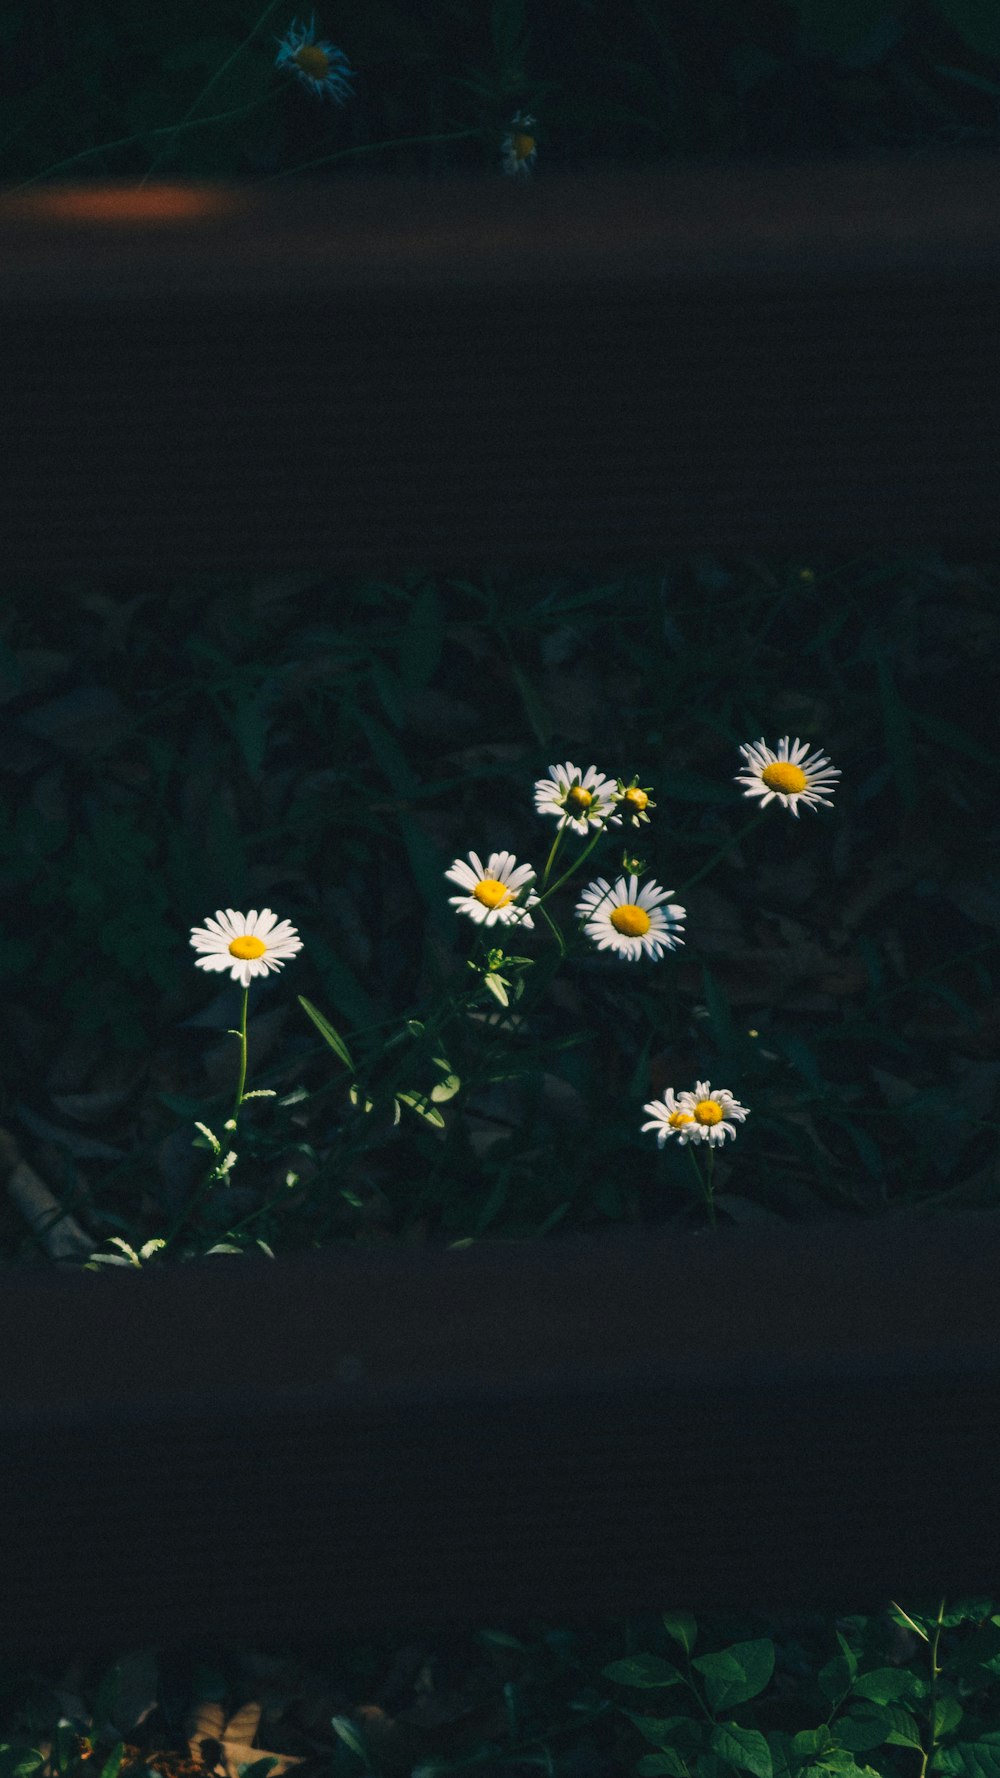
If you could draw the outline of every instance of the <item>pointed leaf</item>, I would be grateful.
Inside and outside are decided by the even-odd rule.
[[[769,1639],[757,1639],[733,1645],[725,1651],[695,1658],[691,1665],[702,1674],[710,1707],[714,1713],[749,1700],[764,1690],[772,1677],[774,1666],[774,1645]]]
[[[772,1778],[773,1768],[770,1750],[763,1734],[756,1729],[742,1727],[732,1721],[715,1727],[711,1733],[710,1744],[714,1752],[729,1764],[753,1774],[755,1778]]]
[[[693,1615],[685,1611],[675,1611],[662,1613],[662,1622],[669,1636],[682,1646],[689,1656],[695,1645],[697,1634],[697,1624]]]
[[[675,1666],[653,1655],[639,1655],[614,1662],[602,1669],[602,1676],[613,1680],[620,1684],[642,1689],[669,1686],[684,1683],[682,1675]]]
[[[302,995],[297,995],[299,1002],[327,1043],[343,1063],[354,1073],[355,1067],[346,1043],[340,1035],[325,1017],[313,1004]]]

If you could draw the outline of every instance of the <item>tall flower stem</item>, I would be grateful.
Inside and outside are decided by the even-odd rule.
[[[597,828],[583,850],[566,870],[546,889],[539,896],[535,906],[548,899],[573,873],[587,858],[594,849],[604,832],[604,828]],[[550,855],[550,862],[554,852],[555,847]]]
[[[547,884],[551,869],[561,842],[564,830],[561,824],[557,829],[544,869],[542,879],[542,889]]]
[[[931,1676],[929,1706],[930,1724],[929,1738],[930,1744],[922,1753],[922,1757],[919,1778],[926,1778],[928,1765],[935,1752],[938,1738],[936,1716],[938,1685],[941,1669],[938,1660],[939,1646],[946,1602],[943,1597],[940,1604],[930,1650],[931,1666]]]
[[[693,1145],[686,1144],[688,1154],[699,1185],[699,1189],[705,1200],[709,1226],[714,1230],[716,1226],[716,1218],[712,1187],[712,1176],[714,1161],[714,1150],[710,1146],[706,1172],[704,1175],[695,1157]]]
[[[249,983],[244,988],[243,994],[240,1029],[235,1033],[240,1038],[240,1065],[237,1089],[233,1113],[233,1121],[237,1120],[243,1097],[247,1065],[247,1012],[249,988]]]

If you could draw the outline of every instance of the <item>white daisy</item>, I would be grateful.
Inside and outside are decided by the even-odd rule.
[[[569,761],[562,765],[549,766],[549,777],[535,782],[535,805],[538,813],[557,815],[559,828],[568,826],[582,836],[592,829],[603,827],[605,820],[613,812],[616,781],[600,773],[593,765],[584,773]]]
[[[658,1147],[663,1147],[668,1137],[677,1136],[681,1145],[691,1142],[707,1142],[714,1146],[722,1144],[727,1134],[736,1137],[736,1124],[724,1120],[733,1119],[742,1122],[749,1114],[749,1110],[737,1102],[728,1089],[710,1090],[710,1082],[698,1082],[693,1092],[685,1091],[676,1096],[673,1090],[668,1088],[662,1100],[655,1100],[644,1105],[643,1109],[652,1114],[651,1120],[641,1126],[642,1130],[656,1130]]]
[[[536,904],[540,897],[530,888],[536,874],[529,864],[516,865],[516,857],[508,852],[491,853],[485,868],[476,853],[469,851],[470,865],[459,859],[444,873],[449,880],[458,884],[466,893],[449,897],[449,902],[456,910],[489,927],[499,923],[520,925],[531,928],[534,922],[526,909]]]
[[[656,807],[650,796],[651,787],[640,787],[636,775],[627,786],[619,777],[614,795],[615,813],[610,816],[609,825],[620,826],[625,819],[633,826],[637,827],[644,823],[648,823],[650,818],[648,811]]]
[[[611,948],[626,959],[637,959],[645,952],[655,959],[684,941],[675,935],[680,931],[686,910],[678,904],[669,903],[670,890],[661,889],[652,879],[638,891],[638,877],[633,875],[627,879],[620,877],[612,888],[603,877],[596,880],[584,891],[576,910],[578,917],[584,921],[584,930],[600,950]]]
[[[823,793],[835,789],[834,781],[841,775],[839,769],[831,767],[827,757],[817,752],[807,758],[809,744],[796,738],[790,749],[787,735],[780,741],[777,753],[768,748],[762,738],[758,743],[741,746],[739,750],[747,761],[748,772],[736,775],[736,781],[744,785],[746,796],[762,798],[762,808],[776,797],[798,817],[798,803],[831,805],[831,797]]]
[[[247,915],[230,909],[219,909],[214,918],[207,917],[205,927],[192,927],[190,943],[201,954],[195,960],[195,965],[211,972],[230,971],[231,978],[246,988],[253,977],[280,970],[286,960],[301,950],[302,944],[293,925],[286,920],[279,921],[271,909],[253,910]]]
[[[315,40],[315,16],[307,26],[299,27],[295,20],[284,39],[275,39],[280,45],[275,67],[291,70],[319,99],[326,95],[340,103],[353,95],[349,84],[354,75],[343,52],[328,42]]]
[[[537,146],[535,137],[530,132],[537,121],[532,115],[518,111],[514,116],[501,145],[504,172],[514,176],[528,176],[537,158]]]

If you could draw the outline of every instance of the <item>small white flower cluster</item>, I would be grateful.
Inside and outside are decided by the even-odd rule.
[[[676,1094],[672,1088],[667,1090],[662,1100],[655,1100],[644,1105],[643,1110],[652,1114],[650,1120],[642,1125],[642,1130],[656,1130],[658,1147],[663,1147],[669,1137],[676,1136],[683,1147],[692,1142],[720,1146],[728,1135],[735,1137],[736,1129],[732,1119],[742,1122],[749,1114],[728,1089],[711,1089],[709,1082],[696,1082],[694,1090]]]

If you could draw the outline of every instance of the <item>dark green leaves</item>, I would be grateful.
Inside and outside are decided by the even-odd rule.
[[[774,1668],[774,1645],[768,1638],[735,1644],[719,1653],[696,1657],[691,1664],[702,1676],[709,1705],[714,1715],[755,1697],[769,1684]]]
[[[675,1685],[683,1682],[682,1676],[676,1667],[654,1655],[639,1655],[614,1662],[602,1669],[603,1676],[614,1680],[619,1684],[640,1688],[650,1688]]]

